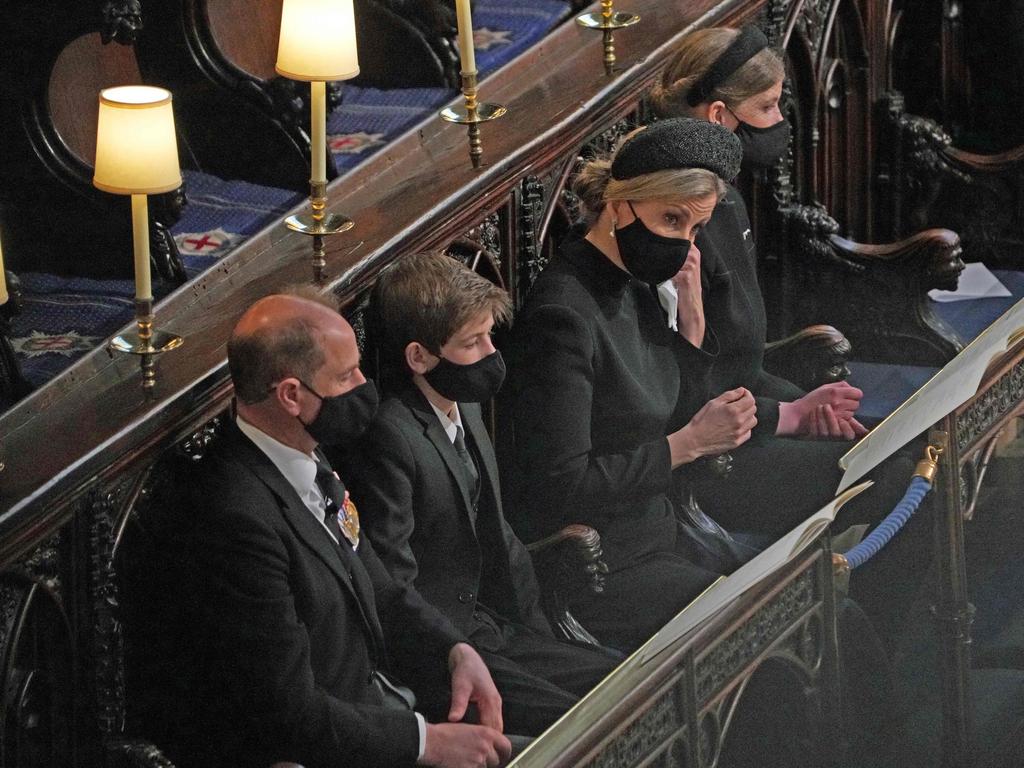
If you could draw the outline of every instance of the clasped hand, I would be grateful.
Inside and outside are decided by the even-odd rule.
[[[729,451],[750,439],[751,431],[757,423],[756,414],[756,402],[749,390],[741,387],[726,392],[707,402],[683,428],[668,436],[672,464],[673,468],[705,455],[714,455]]]
[[[427,725],[426,744],[420,764],[447,768],[491,768],[507,763],[511,753],[511,743],[502,735],[503,725],[501,698],[483,660],[473,648],[464,643],[458,643],[449,652],[449,667],[451,675],[451,703],[447,723]],[[479,712],[480,725],[461,723],[470,702],[476,703]]]
[[[854,417],[863,395],[862,391],[846,382],[837,382],[819,387],[798,400],[788,403],[780,403],[777,434],[783,436],[803,435],[814,438],[839,438],[851,440],[864,435],[868,430]]]

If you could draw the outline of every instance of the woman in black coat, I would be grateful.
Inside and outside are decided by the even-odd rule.
[[[575,187],[593,215],[591,226],[570,236],[537,281],[516,320],[509,349],[510,382],[506,389],[514,417],[516,520],[524,540],[535,540],[575,521],[597,528],[609,570],[603,595],[575,594],[570,604],[575,615],[602,643],[628,651],[645,641],[715,579],[749,553],[677,521],[673,495],[674,469],[704,456],[731,450],[747,439],[755,422],[753,396],[742,386],[708,399],[706,382],[717,347],[713,332],[705,328],[700,292],[700,258],[692,237],[707,222],[725,187],[721,179],[737,173],[741,148],[732,133],[716,125],[693,120],[666,120],[627,137],[613,160],[590,161],[580,174]],[[671,279],[678,290],[677,331],[669,329],[653,285]]]

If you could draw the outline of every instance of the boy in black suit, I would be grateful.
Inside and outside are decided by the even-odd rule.
[[[412,586],[466,634],[485,660],[503,697],[505,724],[512,732],[534,735],[546,728],[615,667],[618,658],[608,650],[556,640],[539,606],[537,584],[529,555],[503,517],[495,454],[482,420],[480,403],[490,400],[502,383],[505,367],[490,338],[493,325],[508,319],[512,308],[507,293],[444,254],[418,254],[403,258],[380,275],[372,300],[379,326],[385,363],[401,370],[402,387],[384,402],[361,444],[338,459],[361,512],[364,527],[387,568],[398,581]]]

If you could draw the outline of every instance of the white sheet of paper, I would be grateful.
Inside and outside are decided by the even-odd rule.
[[[1005,352],[1024,330],[1024,300],[1021,300],[999,318],[891,414],[839,459],[839,465],[845,472],[837,489],[837,494],[849,487],[919,434],[926,430],[975,395],[986,369],[994,359]]]
[[[967,263],[959,278],[957,291],[949,291],[933,289],[928,292],[930,298],[938,302],[950,302],[983,298],[1008,297],[1013,295],[983,263]]]
[[[659,300],[661,305],[667,314],[667,319],[668,327],[674,331],[678,331],[678,291],[671,279],[658,285],[657,290]]]
[[[721,577],[664,626],[643,648],[641,664],[645,664],[675,642],[730,605],[744,593],[797,556],[820,531],[833,521],[838,510],[848,501],[872,485],[872,481],[866,481],[843,493],[727,577]]]

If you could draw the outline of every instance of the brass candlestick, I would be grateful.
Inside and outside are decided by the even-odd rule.
[[[140,356],[140,365],[142,373],[142,386],[145,393],[151,393],[156,385],[155,365],[157,356],[179,347],[183,344],[183,338],[174,334],[154,329],[153,324],[154,319],[152,299],[136,300],[135,304],[137,324],[137,331],[124,333],[111,339],[108,346],[111,350]]]
[[[587,28],[601,30],[603,34],[604,66],[606,75],[611,76],[614,72],[616,60],[614,41],[614,30],[630,26],[637,23],[640,19],[639,15],[622,12],[614,12],[613,7],[613,0],[601,0],[601,13],[589,13],[579,16],[576,20],[578,24]]]
[[[492,103],[478,103],[477,98],[477,72],[461,72],[462,90],[465,100],[465,107],[448,107],[440,112],[441,118],[449,122],[468,125],[469,151],[471,162],[475,170],[481,168],[482,148],[480,133],[480,123],[496,119],[507,113],[506,106]]]
[[[294,215],[287,218],[284,223],[290,230],[313,236],[313,248],[312,265],[315,281],[319,286],[325,282],[325,265],[326,267],[324,236],[344,232],[354,227],[354,221],[338,213],[325,214],[326,200],[326,182],[310,181],[311,215]]]

